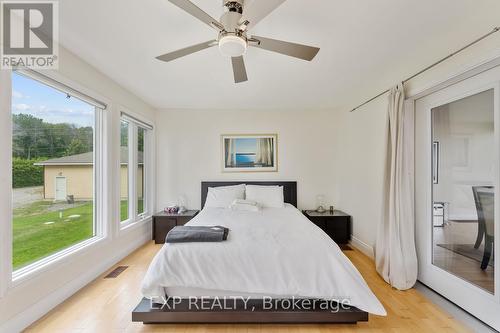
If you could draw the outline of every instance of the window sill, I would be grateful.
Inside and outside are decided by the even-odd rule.
[[[143,225],[152,221],[152,216],[150,215],[146,215],[148,216],[141,217],[135,220],[131,220],[122,222],[120,224],[120,232],[125,232],[129,230],[135,229],[135,228]]]
[[[104,241],[106,237],[96,236],[91,238],[44,258],[36,262],[12,272],[12,278],[11,287],[15,287],[39,275],[40,274],[68,261],[72,256],[83,253],[90,248]]]

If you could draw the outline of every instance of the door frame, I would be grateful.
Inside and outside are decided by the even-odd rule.
[[[494,178],[495,192],[495,238],[499,240],[500,230],[499,224],[500,218],[499,200],[500,164],[500,67],[496,67],[453,84],[445,86],[441,89],[432,91],[424,96],[419,96],[415,104],[415,203],[416,239],[419,267],[418,279],[423,283],[496,329],[500,329],[500,319],[498,315],[500,308],[500,287],[499,283],[500,265],[495,265],[494,270],[494,295],[487,291],[467,281],[432,264],[433,241],[432,236],[433,229],[432,219],[432,129],[431,110],[436,107],[494,88],[494,136],[496,153]],[[499,258],[499,244],[495,241],[494,257]],[[436,96],[433,102],[426,102],[425,99],[432,95]]]

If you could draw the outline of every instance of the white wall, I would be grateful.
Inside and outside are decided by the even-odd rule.
[[[339,120],[341,142],[338,160],[339,177],[338,181],[339,201],[339,206],[352,216],[352,243],[368,254],[372,255],[378,225],[381,216],[383,176],[386,144],[386,134],[387,120],[386,111],[387,103],[385,98],[379,98],[366,107],[352,113],[345,111],[340,115]]]
[[[338,125],[340,129],[339,138],[340,148],[337,161],[340,163],[337,167],[340,176],[338,181],[339,205],[353,216],[353,242],[369,254],[373,254],[378,224],[381,217],[381,203],[385,142],[387,94],[353,112],[346,110],[341,111]],[[466,50],[431,70],[417,77],[406,84],[406,90],[407,96],[414,95],[468,69],[500,55],[500,32]]]
[[[188,200],[188,208],[200,208],[200,182],[215,180],[289,180],[298,182],[298,208],[315,208],[317,194],[325,195],[327,204],[336,202],[335,184],[337,151],[335,138],[338,130],[337,122],[334,113],[330,111],[261,111],[257,112],[245,111],[185,110],[160,110],[157,115],[157,121],[158,191],[158,208],[177,202],[180,195],[184,195]],[[262,173],[221,173],[221,134],[250,134],[252,133],[278,134],[278,172]]]
[[[51,72],[47,74],[65,81],[68,84],[87,93],[96,96],[110,104],[107,111],[107,141],[109,149],[104,155],[109,163],[107,182],[106,201],[104,207],[108,209],[104,223],[108,236],[98,244],[83,250],[68,258],[63,258],[54,265],[22,282],[11,286],[0,300],[0,332],[16,332],[32,322],[70,295],[89,282],[136,248],[150,239],[150,221],[143,223],[122,231],[118,230],[118,214],[119,190],[117,185],[119,180],[119,160],[119,109],[120,105],[154,122],[155,112],[152,108],[116,83],[61,47],[59,68],[58,72]],[[0,174],[6,175],[0,179],[0,202],[9,203],[11,199],[10,177],[11,173],[9,160],[11,153],[10,149],[3,149],[2,156],[4,163],[0,163]],[[0,124],[6,124],[5,130],[0,131],[0,142],[11,142],[10,123],[10,106],[4,106],[0,113]],[[0,221],[3,231],[11,221],[9,204],[3,204],[0,213]]]

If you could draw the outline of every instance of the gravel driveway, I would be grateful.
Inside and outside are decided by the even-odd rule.
[[[43,200],[43,186],[37,186],[35,187],[29,187],[13,189],[13,209],[18,208],[36,201],[40,201]]]

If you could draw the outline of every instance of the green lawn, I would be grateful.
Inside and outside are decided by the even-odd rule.
[[[39,201],[31,204],[14,210],[13,223],[13,268],[15,270],[42,258],[87,239],[93,236],[93,202],[78,202],[73,205],[65,204],[57,204],[62,213],[62,218],[60,218],[60,210],[54,210],[54,203],[47,201]],[[127,200],[121,202],[120,213],[122,219],[126,219],[128,206]],[[142,211],[143,204],[142,200],[138,201],[139,211]],[[70,215],[75,215],[71,219]]]
[[[121,201],[120,210],[120,217],[121,217],[120,221],[124,221],[128,219],[128,202],[127,200],[123,200]]]
[[[128,202],[127,200],[123,200],[121,201],[120,212],[120,217],[121,217],[120,221],[124,221],[128,219]],[[138,202],[138,211],[141,212],[143,211],[143,200],[139,199]]]
[[[65,205],[70,207],[62,210],[62,218],[60,218],[60,211],[51,211],[52,202],[48,202],[40,201],[24,207],[14,210],[13,227],[13,266],[14,270],[89,238],[93,236],[93,202],[78,203],[74,205]],[[81,215],[78,217],[68,218],[71,215]],[[48,222],[54,222],[49,224],[44,224]]]

